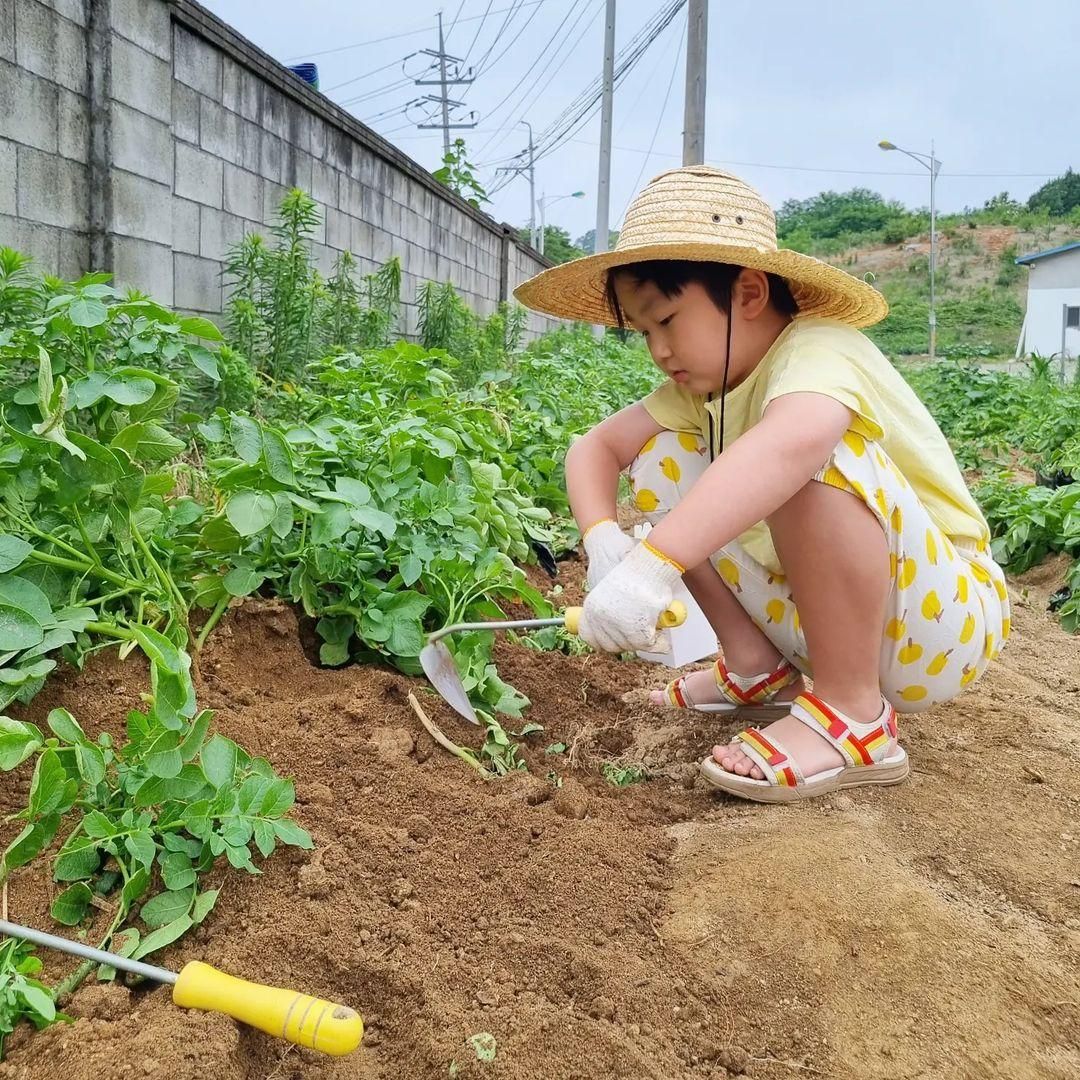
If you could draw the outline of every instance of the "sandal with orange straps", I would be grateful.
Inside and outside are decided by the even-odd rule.
[[[879,718],[872,723],[861,723],[853,720],[810,693],[804,693],[789,704],[789,713],[824,738],[844,756],[846,764],[807,777],[779,740],[752,727],[734,736],[739,748],[764,772],[765,779],[760,780],[727,771],[710,756],[699,767],[703,775],[712,786],[735,796],[763,803],[790,803],[852,787],[875,784],[886,785],[902,782],[909,775],[910,766],[906,753],[897,743],[897,713],[887,701]]]
[[[716,684],[725,700],[719,703],[697,704],[691,700],[686,687],[686,675],[669,683],[664,691],[668,705],[675,709],[687,709],[704,713],[731,713],[746,711],[756,718],[775,719],[788,714],[790,702],[773,703],[778,692],[798,680],[800,672],[785,659],[774,672],[750,676],[740,676],[730,672],[719,657],[714,663],[713,672]]]

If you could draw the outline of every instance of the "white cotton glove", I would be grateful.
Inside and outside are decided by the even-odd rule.
[[[579,636],[595,649],[613,653],[644,650],[655,651],[660,633],[656,623],[672,601],[674,588],[681,578],[682,572],[678,566],[659,555],[647,543],[638,543],[628,555],[587,595],[579,626]]]
[[[583,541],[588,562],[587,571],[587,586],[591,590],[632,551],[637,542],[622,531],[614,520],[606,519],[599,522],[586,531]]]

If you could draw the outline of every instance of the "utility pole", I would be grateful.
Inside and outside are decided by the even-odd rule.
[[[523,120],[518,122],[529,129],[528,162],[497,168],[496,173],[504,172],[518,174],[527,173],[529,178],[530,196],[530,215],[529,219],[530,245],[535,251],[538,247],[538,241],[536,219],[535,178],[533,131],[531,123]]]
[[[594,253],[606,252],[609,248],[609,216],[614,66],[615,40],[615,0],[606,0],[606,15],[603,72],[600,147]]]
[[[431,57],[439,63],[440,76],[438,80],[413,80],[417,86],[440,86],[441,90],[439,95],[428,94],[422,99],[440,105],[442,119],[440,124],[418,124],[417,129],[443,129],[444,158],[450,153],[449,131],[454,130],[476,128],[476,122],[465,124],[451,124],[449,113],[451,107],[462,107],[465,103],[448,98],[447,87],[453,85],[467,85],[475,81],[470,77],[461,77],[460,66],[456,66],[452,74],[448,79],[447,64],[448,60],[456,65],[463,64],[463,59],[446,54],[442,20],[442,11],[438,15],[439,37],[439,47],[437,52],[429,49],[420,50],[422,53]]]
[[[708,0],[689,0],[686,57],[686,76],[684,118],[683,165],[704,164],[706,89]]]

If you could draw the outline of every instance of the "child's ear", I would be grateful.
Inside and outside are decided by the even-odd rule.
[[[758,317],[769,305],[769,284],[765,272],[745,267],[740,273],[736,283],[736,301],[744,318],[751,319]]]

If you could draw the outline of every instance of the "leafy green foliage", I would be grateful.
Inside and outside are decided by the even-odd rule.
[[[1080,206],[1080,173],[1076,173],[1070,166],[1064,174],[1049,181],[1032,194],[1027,203],[1028,209],[1034,211],[1043,210],[1054,216],[1065,216]]]
[[[475,166],[467,160],[466,142],[460,137],[453,141],[449,150],[444,156],[442,166],[432,174],[434,178],[462,197],[475,209],[480,209],[481,204],[490,202],[486,192],[473,172]]]
[[[15,939],[8,939],[0,943],[0,1062],[4,1055],[4,1041],[22,1019],[27,1019],[39,1030],[57,1021],[70,1021],[71,1018],[57,1010],[52,993],[49,988],[33,977],[41,971],[42,963],[33,953],[32,946]]]

